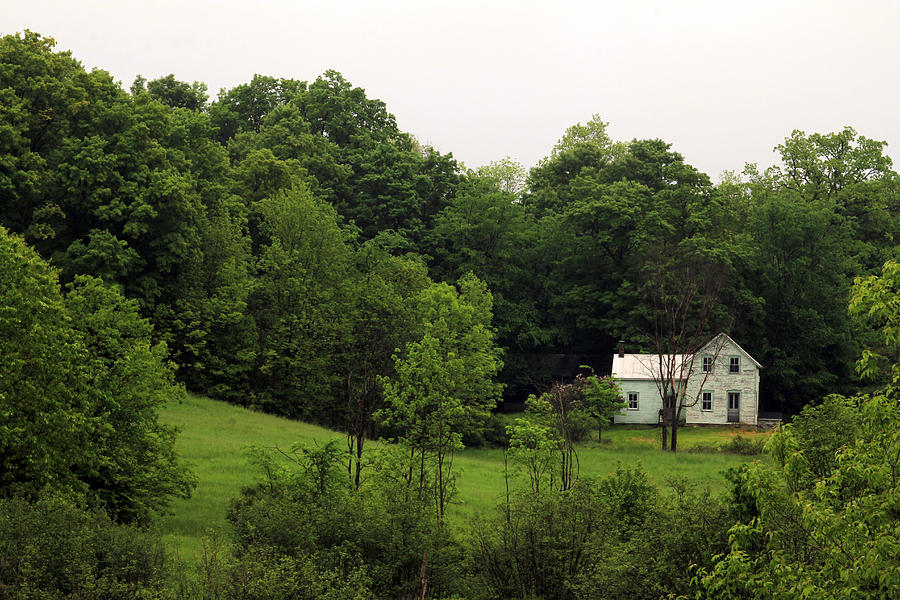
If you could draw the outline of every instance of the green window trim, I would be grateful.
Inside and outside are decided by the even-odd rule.
[[[702,412],[710,412],[714,410],[714,395],[713,391],[705,390],[701,392],[701,406],[700,408]],[[707,395],[709,402],[709,408],[706,407],[707,401]]]

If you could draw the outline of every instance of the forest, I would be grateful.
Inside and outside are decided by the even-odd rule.
[[[881,598],[900,598],[900,241],[900,180],[882,142],[848,128],[828,133],[792,132],[775,146],[779,163],[765,170],[751,164],[715,183],[661,139],[612,140],[600,115],[568,128],[541,162],[529,170],[505,157],[473,170],[400,130],[386,105],[330,70],[311,82],[257,75],[211,100],[205,83],[138,77],[126,90],[104,70],[89,70],[51,39],[28,31],[0,40],[0,597],[25,598]],[[762,364],[761,405],[793,420],[766,442],[766,458],[727,472],[730,494],[721,497],[674,479],[662,490],[639,468],[621,468],[606,478],[581,478],[573,468],[573,445],[604,426],[619,399],[615,384],[599,368],[566,387],[535,367],[535,356],[611,356],[617,341],[650,350],[661,306],[681,300],[704,336],[726,331]],[[348,447],[329,444],[255,457],[265,476],[231,503],[232,548],[229,560],[204,562],[192,576],[180,576],[153,526],[175,498],[189,496],[197,478],[175,450],[176,429],[159,421],[158,410],[189,392],[344,432]],[[511,467],[526,475],[500,507],[463,530],[446,525],[454,492],[454,453],[465,446],[506,446]],[[513,423],[498,413],[500,403],[529,397],[528,411]]]

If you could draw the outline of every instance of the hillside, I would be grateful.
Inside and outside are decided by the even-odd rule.
[[[248,449],[253,446],[289,448],[294,443],[321,443],[344,437],[341,433],[304,423],[261,413],[203,397],[189,396],[184,402],[168,404],[160,415],[164,422],[179,426],[178,450],[192,465],[199,478],[199,484],[190,500],[176,500],[172,507],[173,513],[161,520],[161,528],[183,558],[192,561],[200,556],[204,537],[217,530],[227,532],[225,516],[230,500],[246,485],[253,483],[260,475],[248,460]],[[668,477],[682,477],[720,491],[726,489],[721,471],[748,461],[747,457],[723,454],[663,453],[658,450],[657,432],[652,429],[619,427],[604,433],[605,443],[586,442],[579,445],[579,458],[582,476],[605,475],[615,470],[617,464],[643,464],[655,482],[664,486]],[[466,523],[478,513],[491,510],[502,498],[505,490],[503,451],[498,449],[468,449],[456,456],[454,469],[458,469],[458,505],[452,508],[451,519],[459,525]],[[680,432],[682,448],[689,449],[697,444],[719,443],[731,438],[736,430],[684,428]],[[741,432],[747,437],[765,434]],[[517,485],[513,473],[510,485]]]

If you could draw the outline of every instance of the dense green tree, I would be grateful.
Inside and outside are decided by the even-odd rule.
[[[727,512],[723,503],[703,490],[691,489],[678,482],[666,493],[661,492],[641,469],[618,467],[614,474],[600,480],[582,480],[569,490],[520,491],[512,493],[508,502],[501,504],[496,517],[478,522],[471,533],[470,568],[478,584],[486,588],[485,598],[601,599],[610,598],[663,598],[690,591],[692,586],[688,565],[710,566],[714,553],[723,549],[726,542]]]
[[[83,359],[89,379],[92,404],[86,417],[94,424],[86,450],[87,459],[77,467],[78,478],[87,484],[89,497],[118,522],[148,522],[152,515],[163,513],[173,497],[189,497],[196,481],[175,452],[175,429],[158,421],[158,409],[168,402],[179,400],[184,391],[175,384],[173,371],[167,360],[167,350],[163,343],[152,344],[152,325],[139,315],[137,303],[126,299],[116,290],[93,278],[78,275],[65,297],[66,308],[86,353]]]
[[[242,218],[233,216],[224,208],[208,210],[200,225],[201,244],[184,270],[178,296],[172,304],[169,340],[174,359],[180,367],[179,377],[192,390],[218,398],[240,403],[251,393],[250,376],[256,361],[258,342],[255,321],[248,308],[248,303],[256,285],[250,240],[244,229]]]
[[[115,524],[103,512],[86,512],[66,500],[55,497],[45,497],[32,504],[21,499],[0,499],[0,589],[4,598],[19,600],[34,598],[52,598],[62,600],[97,600],[134,597],[157,600],[171,597],[170,580],[170,561],[158,534],[139,527]]]
[[[364,144],[368,141],[385,142],[399,135],[395,117],[387,111],[386,105],[380,100],[368,98],[362,88],[355,87],[336,71],[328,69],[324,74],[316,79],[300,97],[298,101],[305,119],[310,123],[314,132],[320,134],[341,147],[354,147]]]
[[[840,131],[824,134],[808,134],[796,130],[777,148],[783,163],[771,171],[776,186],[794,191],[805,202],[831,205],[852,236],[844,251],[865,272],[879,268],[884,261],[894,257],[897,251],[897,234],[900,230],[900,222],[896,216],[898,201],[897,175],[892,170],[892,160],[883,153],[887,143],[863,137],[849,126]]]
[[[193,486],[192,477],[174,453],[175,429],[158,423],[157,410],[165,402],[177,399],[182,390],[173,384],[164,345],[151,343],[152,326],[138,315],[137,305],[98,280],[80,276],[64,300],[54,271],[20,240],[0,229],[0,267],[3,273],[3,308],[0,326],[4,330],[0,379],[2,466],[3,496],[17,495],[32,499],[55,492],[104,509],[114,519],[124,522],[145,522],[152,514],[162,512],[174,496],[188,496]]]
[[[356,277],[352,282],[353,287],[351,312],[347,316],[352,328],[343,354],[347,420],[348,446],[350,453],[350,471],[356,487],[360,486],[361,471],[364,463],[363,448],[374,427],[373,416],[382,406],[382,393],[378,377],[395,376],[394,353],[422,335],[422,324],[416,312],[416,298],[431,284],[423,264],[407,258],[392,256],[380,238],[362,244],[355,256]]]
[[[56,273],[18,238],[0,228],[0,316],[0,449],[0,488],[3,496],[18,495],[34,498],[49,489],[75,493],[84,491],[84,484],[76,479],[73,466],[80,462],[94,424],[91,419],[88,374],[84,364],[85,354],[63,302]]]
[[[432,258],[430,271],[437,280],[453,281],[471,271],[487,284],[492,293],[494,320],[498,333],[498,343],[514,351],[530,351],[546,342],[546,334],[541,329],[541,315],[537,314],[532,257],[536,225],[513,195],[498,188],[493,179],[470,175],[461,182],[454,197],[437,217],[424,246]]]
[[[216,132],[216,138],[220,143],[225,143],[241,131],[259,132],[264,117],[277,107],[287,103],[303,91],[306,87],[304,83],[289,79],[280,79],[256,74],[249,83],[239,85],[230,90],[222,90],[219,94],[217,101],[211,104],[209,111],[211,120]]]
[[[176,80],[173,73],[168,75],[148,82],[141,75],[136,78],[130,89],[133,95],[146,91],[153,98],[173,108],[182,108],[195,111],[200,111],[204,109],[208,100],[206,84],[196,81],[190,84]]]
[[[644,288],[651,273],[645,267],[656,265],[661,257],[673,258],[693,247],[721,247],[727,242],[720,225],[721,203],[708,178],[683,161],[683,157],[660,140],[636,140],[611,150],[605,146],[580,141],[546,160],[533,170],[529,180],[532,195],[553,199],[552,209],[530,209],[546,215],[541,219],[543,255],[550,258],[547,281],[549,301],[545,313],[557,335],[557,344],[571,352],[605,352],[619,338],[646,344],[648,337],[642,318],[651,310]]]
[[[422,337],[407,344],[395,358],[396,376],[381,378],[386,406],[380,413],[382,422],[398,431],[398,442],[409,451],[410,467],[407,485],[416,490],[418,498],[432,497],[438,519],[442,523],[454,490],[453,455],[462,445],[462,435],[465,430],[483,428],[489,411],[497,405],[501,388],[493,379],[502,365],[490,326],[491,314],[491,295],[481,281],[470,274],[459,281],[458,289],[446,284],[434,284],[423,291],[417,300],[417,314],[423,325]]]
[[[847,391],[840,382],[849,382],[855,349],[846,312],[850,283],[855,268],[846,251],[851,235],[830,204],[806,202],[790,191],[768,191],[764,188],[756,191],[759,198],[752,208],[746,226],[752,238],[752,251],[745,277],[748,287],[764,302],[764,313],[757,331],[745,333],[765,370],[760,392],[775,406],[794,413],[805,404],[834,391]]]
[[[254,402],[263,408],[283,415],[314,420],[321,423],[339,425],[345,422],[341,407],[341,352],[349,336],[351,299],[348,274],[352,267],[352,256],[346,241],[346,234],[338,227],[334,211],[329,205],[316,201],[305,189],[296,189],[261,201],[255,207],[260,217],[260,235],[262,242],[257,261],[257,284],[248,301],[251,314],[255,320],[259,340],[253,377],[257,398]]]
[[[197,243],[197,219],[202,210],[196,179],[191,172],[193,150],[184,138],[181,114],[143,94],[131,98],[103,71],[86,72],[68,53],[53,53],[53,41],[28,32],[23,36],[7,36],[0,41],[0,85],[8,99],[3,104],[16,114],[3,125],[15,128],[5,137],[14,145],[2,152],[14,173],[4,179],[10,201],[0,208],[0,222],[21,234],[60,269],[63,280],[70,281],[77,273],[92,274],[122,285],[129,297],[136,298],[149,313],[166,296]]]
[[[850,312],[857,319],[865,324],[872,332],[870,345],[862,351],[862,355],[857,364],[857,369],[861,376],[882,386],[886,386],[890,394],[896,395],[900,384],[900,322],[900,308],[897,303],[900,296],[900,265],[895,261],[889,261],[884,264],[881,274],[855,279],[850,302]]]
[[[298,107],[294,103],[278,106],[265,116],[258,132],[248,131],[238,133],[228,144],[229,153],[234,163],[239,164],[255,151],[269,150],[275,159],[291,163],[298,163],[310,189],[317,198],[335,203],[340,198],[348,197],[351,193],[348,183],[352,170],[350,166],[342,163],[341,148],[327,138],[312,131],[312,126],[306,121]]]
[[[527,171],[524,166],[520,163],[508,156],[498,161],[493,161],[475,170],[474,174],[480,177],[491,179],[496,182],[497,187],[503,192],[510,194],[516,197],[525,190],[525,182],[527,175]]]
[[[235,598],[264,593],[266,598],[376,598],[409,597],[422,593],[424,574],[427,589],[439,597],[448,594],[460,555],[447,530],[440,530],[429,501],[421,501],[396,482],[401,468],[389,447],[379,452],[365,485],[356,489],[343,473],[343,459],[335,443],[318,448],[296,447],[277,456],[290,458],[288,466],[279,468],[272,455],[261,456],[267,477],[257,485],[245,489],[228,513],[236,535],[235,561],[228,578]]]

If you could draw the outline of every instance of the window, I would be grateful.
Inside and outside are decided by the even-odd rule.
[[[729,358],[729,373],[740,373],[740,356],[733,356]]]
[[[702,373],[712,373],[713,358],[710,356],[702,356]]]
[[[713,408],[713,392],[709,391],[703,391],[701,401],[701,410],[706,411],[711,411]]]
[[[729,391],[728,394],[728,406],[729,410],[739,410],[740,406],[740,392],[734,391]]]
[[[639,394],[638,392],[627,392],[628,407],[627,405],[628,410],[638,410]]]

